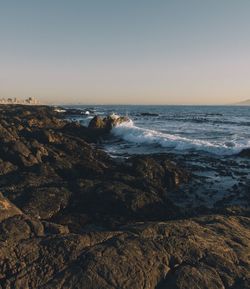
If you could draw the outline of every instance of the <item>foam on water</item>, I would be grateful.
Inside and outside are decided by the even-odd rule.
[[[114,114],[123,116],[126,115],[134,121],[122,124],[112,130],[113,137],[105,141],[105,149],[115,154],[130,154],[170,152],[174,152],[185,153],[191,151],[197,151],[221,155],[226,155],[235,154],[246,148],[250,148],[250,111],[249,107],[209,106],[122,106],[95,106],[91,107],[87,106],[73,106],[81,110],[86,113],[74,117],[74,120],[80,121],[81,124],[87,126],[94,115],[99,115],[104,116]],[[86,114],[87,110],[91,114]]]
[[[123,123],[113,128],[112,131],[113,135],[122,139],[128,142],[133,143],[144,145],[158,145],[162,147],[176,150],[181,151],[195,150],[204,151],[215,154],[231,155],[240,152],[241,150],[250,146],[250,141],[246,139],[240,140],[232,140],[228,141],[214,140],[211,141],[202,139],[194,138],[190,138],[184,137],[174,134],[165,133],[154,130],[139,127],[134,125],[133,121],[131,119],[129,122]]]

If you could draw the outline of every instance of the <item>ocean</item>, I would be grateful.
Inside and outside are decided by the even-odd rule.
[[[222,155],[233,155],[250,146],[250,107],[244,106],[159,106],[125,105],[116,105],[90,106],[76,105],[72,107],[83,110],[83,114],[74,118],[81,122],[82,125],[87,125],[94,115],[107,115],[113,113],[120,115],[125,115],[130,118],[130,122],[122,124],[112,129],[111,137],[104,141],[102,145],[105,150],[112,155],[126,155],[156,153],[173,153],[184,154],[196,151],[203,154]]]

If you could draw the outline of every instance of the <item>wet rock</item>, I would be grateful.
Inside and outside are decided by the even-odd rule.
[[[159,186],[160,185],[167,188],[172,189],[176,188],[180,183],[187,182],[191,176],[187,172],[181,169],[176,165],[174,163],[163,157],[162,158],[142,157],[136,157],[129,160],[132,164],[131,170],[132,170],[134,175],[136,175],[139,179],[140,177],[145,180],[149,180]]]
[[[143,112],[139,115],[144,116],[159,116],[159,114],[155,113]]]
[[[114,127],[120,124],[125,122],[129,122],[130,119],[129,118],[125,116],[121,116],[115,115],[114,114],[106,117],[96,116],[91,120],[88,127],[91,129],[103,129],[109,131]]]
[[[88,126],[89,128],[100,129],[104,129],[106,128],[106,124],[102,117],[98,116],[95,116],[90,122]]]
[[[246,148],[248,149],[243,149],[238,155],[241,157],[245,157],[250,158],[250,148]]]

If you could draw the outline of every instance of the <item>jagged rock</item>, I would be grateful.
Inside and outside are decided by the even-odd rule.
[[[42,222],[44,227],[45,233],[50,234],[67,234],[69,233],[69,229],[68,226],[64,226],[59,224],[43,221],[45,222]]]
[[[20,206],[24,212],[28,215],[35,217],[39,219],[49,219],[56,214],[61,210],[65,208],[68,202],[70,196],[70,192],[64,188],[52,187],[46,187],[44,188],[34,189],[30,192],[26,194],[26,199]]]
[[[150,157],[143,157],[135,157],[130,159],[129,161],[132,165],[131,169],[133,172],[133,174],[139,178],[143,178],[145,181],[148,180],[152,181],[152,182],[170,189],[176,188],[181,182],[187,182],[191,176],[187,172],[181,169],[176,165],[174,163],[163,157],[158,159]]]
[[[99,116],[95,116],[90,122],[88,126],[89,128],[100,129],[104,129],[106,128],[106,124],[103,119],[103,118]]]
[[[20,215],[15,215],[6,219],[0,223],[0,242],[6,242],[9,244],[13,245],[13,246],[22,240],[28,239],[36,237],[40,237],[44,235],[44,229],[43,225],[39,221],[35,219],[31,219],[26,216],[22,214],[18,214]]]
[[[0,222],[2,222],[4,220],[13,216],[22,214],[21,210],[20,210],[6,198],[0,192]]]
[[[4,161],[0,159],[0,176],[3,175],[5,175],[9,173],[13,172],[17,170],[17,166],[13,165],[12,163],[8,161]]]
[[[22,236],[15,248],[9,243],[3,244],[0,248],[0,260],[4,260],[0,265],[1,283],[4,288],[44,288],[48,289],[61,288],[73,289],[78,288],[96,289],[103,288],[109,289],[120,288],[128,289],[133,288],[159,289],[168,288],[179,289],[194,288],[247,288],[247,282],[249,275],[250,264],[247,254],[250,242],[249,229],[249,218],[233,217],[210,216],[188,220],[147,223],[141,223],[124,227],[117,231],[112,232],[102,231],[96,231],[80,234],[47,235],[41,238],[32,233],[32,229],[28,226],[18,233]],[[19,257],[19,266],[15,263],[17,253]]]
[[[10,150],[15,152],[25,157],[25,158],[30,157],[28,156],[32,153],[31,152],[25,144],[20,141],[15,141],[17,142],[13,143],[12,148],[11,146]]]
[[[130,120],[128,117],[124,116],[118,116],[113,114],[106,117],[96,116],[91,120],[88,127],[91,129],[103,129],[109,131],[113,128],[112,127],[116,126],[122,123],[127,122]]]
[[[2,120],[2,124],[0,124],[0,138],[1,142],[8,143],[6,142],[15,141],[17,138],[17,134],[9,129],[7,129],[8,125],[8,124],[3,121]]]
[[[111,289],[141,289],[196,289],[219,288],[242,289],[249,288],[250,260],[249,262],[250,224],[249,213],[238,210],[220,210],[221,215],[215,215],[215,210],[201,207],[196,209],[179,206],[180,197],[176,202],[169,198],[171,194],[181,193],[192,180],[190,173],[167,155],[138,156],[126,159],[115,160],[88,142],[93,141],[98,142],[114,125],[127,120],[122,118],[106,118],[101,121],[106,125],[99,129],[88,128],[60,119],[64,114],[59,114],[49,107],[0,106],[0,188],[4,195],[0,195],[0,288],[13,289],[46,289],[100,288]],[[187,218],[187,216],[199,216],[195,218]],[[202,216],[207,212],[210,216]]]
[[[9,162],[9,160],[16,165],[27,166],[27,167],[32,166],[38,163],[38,161],[27,146],[22,141],[18,140],[14,142],[10,142],[6,143],[6,145],[1,147],[0,150],[0,154],[3,160],[4,159],[8,159]]]

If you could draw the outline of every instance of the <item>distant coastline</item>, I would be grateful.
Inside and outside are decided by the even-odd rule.
[[[9,105],[12,104],[29,105],[39,105],[40,103],[38,99],[34,97],[20,98],[16,98],[16,97],[14,98],[0,98],[0,104],[5,104]]]
[[[250,99],[247,99],[247,100],[233,104],[235,105],[242,106],[240,105],[245,106],[250,106]]]

